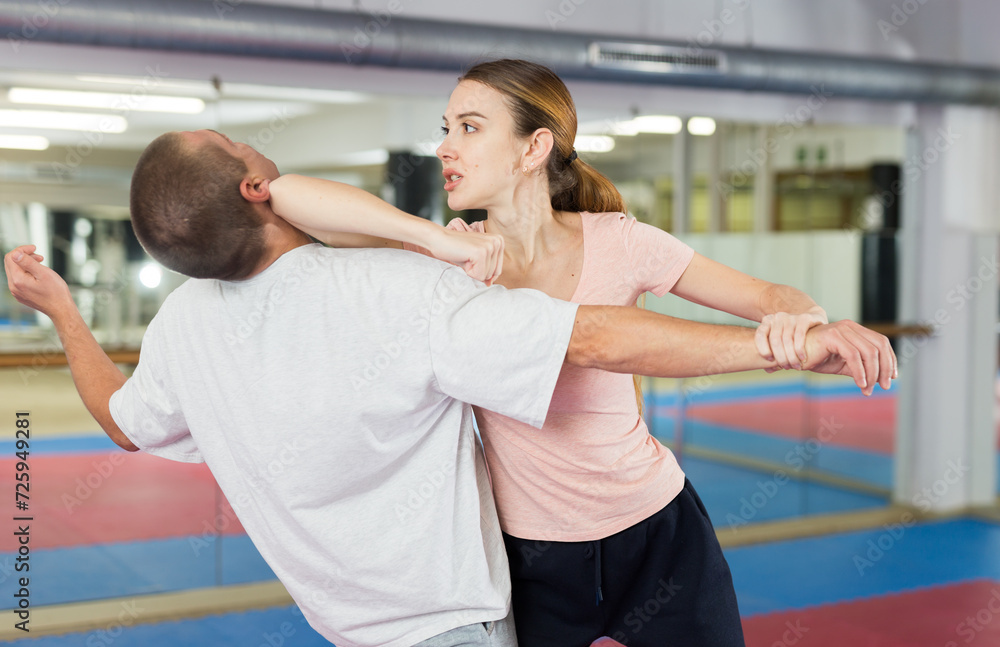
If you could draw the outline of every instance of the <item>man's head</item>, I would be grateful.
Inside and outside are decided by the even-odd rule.
[[[249,146],[235,143],[215,131],[203,130],[194,132],[172,132],[160,136],[147,147],[136,165],[131,184],[130,207],[133,227],[139,240],[150,255],[168,268],[191,277],[237,280],[251,275],[267,254],[265,226],[269,199],[268,182],[279,176],[276,166]]]

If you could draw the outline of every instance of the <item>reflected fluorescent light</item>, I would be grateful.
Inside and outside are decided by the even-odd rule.
[[[633,119],[628,121],[618,122],[611,124],[608,134],[615,136],[635,136],[639,134],[638,126]]]
[[[665,134],[676,134],[680,132],[683,126],[683,122],[679,117],[663,115],[646,115],[637,117],[631,121],[638,133]]]
[[[181,114],[197,114],[204,111],[205,103],[199,98],[153,95],[144,93],[113,93],[13,87],[8,92],[8,98],[12,103],[61,106],[102,109]]]
[[[375,166],[387,163],[389,159],[389,152],[385,149],[374,149],[372,150],[349,153],[334,156],[329,160],[332,165],[342,167],[365,166]]]
[[[170,80],[151,75],[146,77],[132,77],[101,75],[76,75],[75,79],[82,82],[124,86],[129,86],[133,89],[139,87],[172,88],[197,94],[211,87],[206,81],[180,80]]]
[[[162,271],[159,266],[153,263],[147,263],[141,268],[139,276],[140,281],[145,288],[154,289],[159,286],[162,279]]]
[[[350,104],[361,103],[369,100],[368,96],[359,92],[283,86],[276,86],[241,83],[223,83],[221,93],[224,98],[262,98],[334,104]]]
[[[600,135],[578,135],[575,140],[574,146],[578,152],[583,152],[600,153],[609,152],[615,148],[615,142],[613,137]]]
[[[112,134],[123,133],[127,128],[127,122],[123,117],[106,114],[89,114],[53,111],[13,110],[0,110],[0,127],[9,127],[65,130],[96,131]]]
[[[74,224],[74,232],[78,237],[87,238],[93,231],[93,227],[89,219],[85,218],[77,218]]]
[[[0,148],[7,149],[26,150],[43,151],[49,149],[49,140],[41,136],[15,135],[0,135]]]
[[[706,117],[693,117],[689,119],[687,127],[689,134],[703,136],[709,136],[715,133],[716,127],[716,123],[714,119]]]

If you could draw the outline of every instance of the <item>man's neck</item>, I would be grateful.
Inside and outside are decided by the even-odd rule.
[[[284,227],[266,226],[265,233],[267,238],[266,253],[252,273],[244,278],[250,278],[259,274],[272,265],[276,260],[289,251],[313,242],[306,234],[290,226]]]

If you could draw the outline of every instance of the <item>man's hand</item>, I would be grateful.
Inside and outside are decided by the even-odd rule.
[[[810,328],[806,334],[806,347],[807,359],[802,365],[803,369],[818,373],[851,376],[865,395],[871,395],[877,382],[885,391],[890,388],[892,379],[898,377],[897,359],[886,337],[848,319]]]
[[[796,314],[781,312],[765,315],[756,331],[755,344],[762,357],[769,361],[775,361],[781,369],[800,369],[806,359],[805,340],[807,331],[813,327],[830,323],[822,307],[816,306],[807,312]]]
[[[68,307],[76,308],[66,282],[53,270],[40,264],[42,257],[35,253],[35,246],[27,245],[16,248],[5,256],[4,263],[9,289],[17,301],[53,318]]]
[[[501,275],[504,253],[504,239],[501,235],[441,229],[435,236],[428,249],[435,258],[459,266],[471,277],[490,285]]]

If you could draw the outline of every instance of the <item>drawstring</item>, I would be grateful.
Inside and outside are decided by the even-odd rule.
[[[587,545],[584,555],[585,560],[593,557],[595,562],[595,579],[596,591],[595,595],[596,599],[595,605],[598,607],[603,600],[602,581],[601,540],[595,540]]]
[[[602,586],[601,549],[601,541],[598,539],[595,543],[595,568],[596,590],[596,606],[598,606],[603,599]]]

